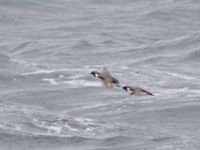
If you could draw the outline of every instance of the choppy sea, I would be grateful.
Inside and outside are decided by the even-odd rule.
[[[200,1],[196,0],[0,0],[0,150],[136,150],[200,150]],[[99,80],[90,75],[90,71],[98,70],[105,65],[121,83],[146,89],[152,92],[156,96],[131,96],[120,88],[105,89]]]

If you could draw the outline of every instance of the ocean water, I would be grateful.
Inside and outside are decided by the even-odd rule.
[[[200,150],[200,22],[200,1],[196,0],[55,0],[0,0],[0,113],[0,150],[125,150]],[[94,70],[98,70],[105,65],[121,83],[146,89],[152,92],[156,96],[131,96],[120,88],[105,89],[99,80],[89,74]]]

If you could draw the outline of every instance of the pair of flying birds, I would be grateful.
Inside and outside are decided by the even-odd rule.
[[[123,85],[125,86],[121,86],[118,80],[112,76],[108,69],[106,67],[102,67],[100,72],[96,71],[92,71],[91,74],[95,77],[99,78],[107,88],[112,88],[113,86],[113,84],[119,87],[121,87],[131,95],[135,94],[136,95],[149,95],[153,96],[153,94],[148,91],[138,87],[134,87]]]

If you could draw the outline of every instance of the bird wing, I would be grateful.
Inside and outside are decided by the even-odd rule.
[[[111,77],[111,73],[109,71],[106,67],[102,67],[101,70],[101,72],[102,76]]]
[[[147,94],[148,95],[154,96],[153,95],[153,94],[146,90],[142,89],[141,90],[141,91]]]
[[[105,86],[105,87],[110,88],[114,87],[113,86],[113,83],[120,87],[119,82],[117,79],[113,78],[111,74],[107,68],[106,67],[102,67],[101,70],[101,72],[100,73],[103,78],[103,80],[102,81]]]
[[[103,85],[104,84],[106,88],[112,88],[113,86],[112,82],[106,80],[102,80]]]

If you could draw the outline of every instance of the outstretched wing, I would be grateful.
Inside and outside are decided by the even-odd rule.
[[[102,76],[111,77],[111,73],[109,71],[106,67],[102,67],[101,70],[101,74]]]
[[[115,78],[113,77],[112,76],[108,69],[106,67],[102,67],[101,69],[101,73],[100,73],[103,78],[104,78],[103,82],[106,87],[108,88],[112,88],[113,87],[113,83],[114,84],[119,87],[120,87],[119,81]]]
[[[104,84],[106,88],[112,88],[113,86],[112,82],[106,80],[102,80],[103,85]]]
[[[153,95],[153,94],[146,90],[142,89],[140,90],[142,91],[148,95],[154,96]]]

